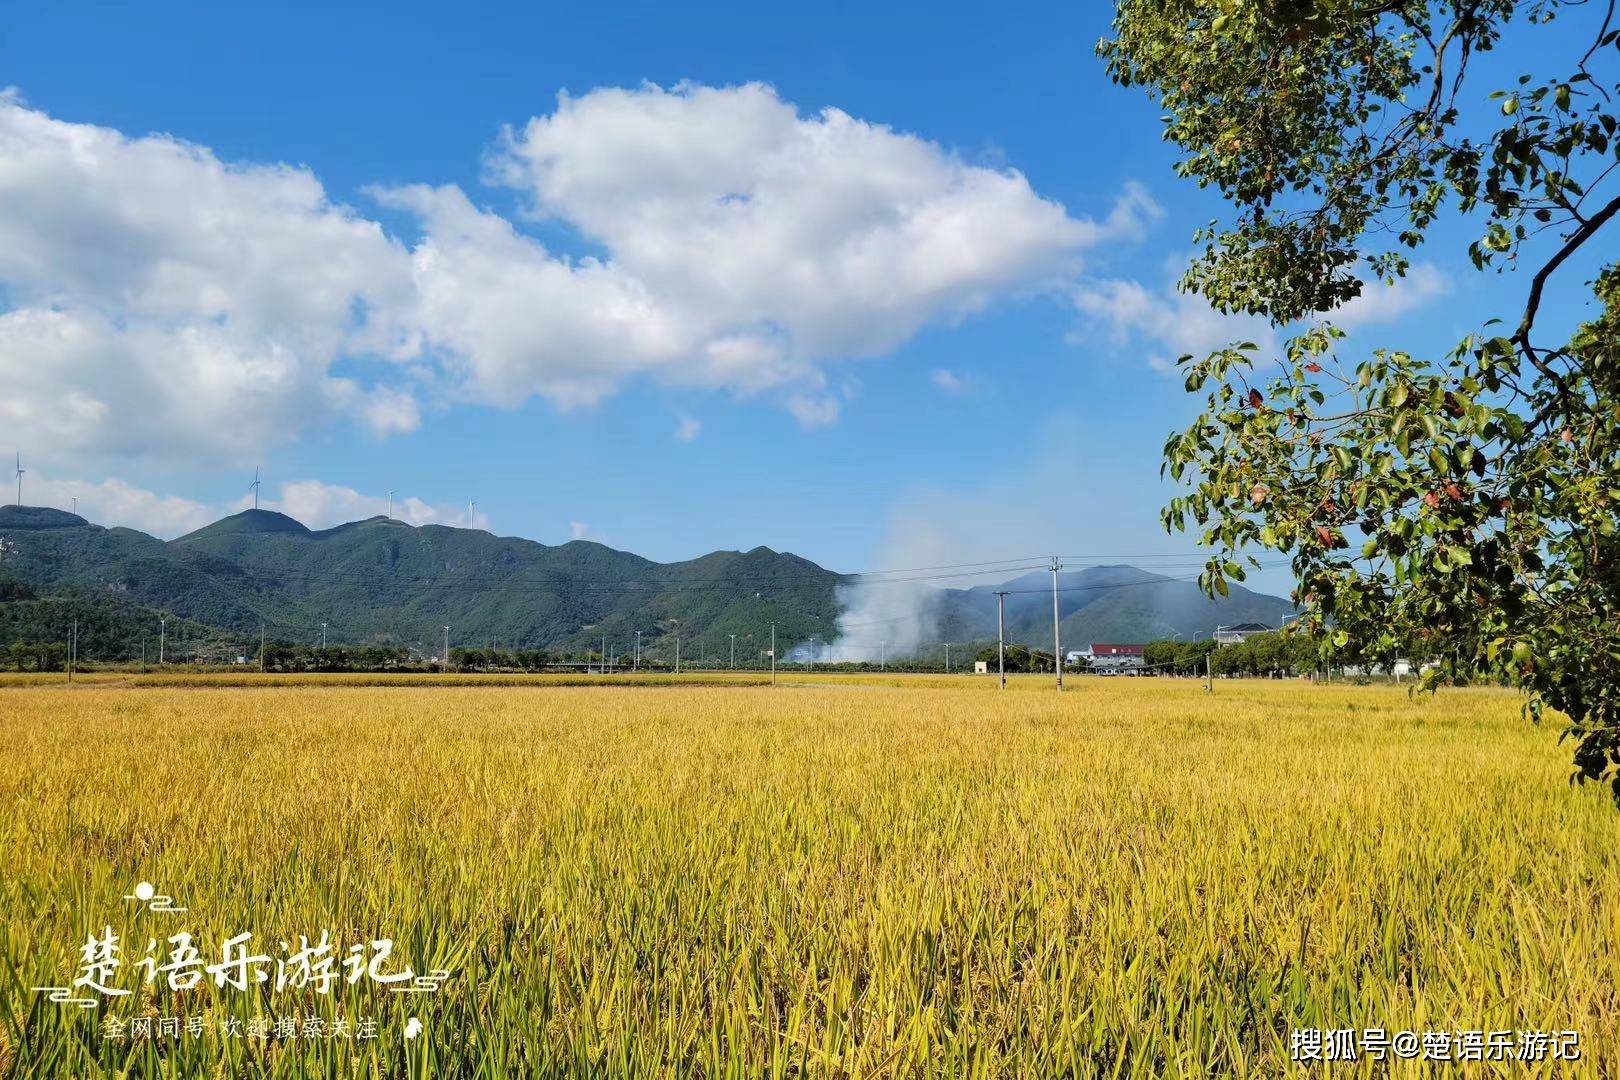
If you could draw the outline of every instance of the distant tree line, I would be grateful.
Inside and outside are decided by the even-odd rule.
[[[1276,631],[1256,633],[1237,643],[1221,645],[1210,639],[1188,641],[1162,640],[1151,642],[1144,648],[1144,663],[1150,672],[1172,675],[1204,676],[1206,669],[1212,675],[1280,677],[1308,674],[1319,666],[1319,643],[1304,633]]]
[[[490,671],[540,671],[550,664],[566,662],[567,658],[538,649],[458,648],[449,650],[449,666],[459,672]],[[588,661],[596,659],[598,654],[592,653],[587,656]]]
[[[974,655],[974,661],[985,662],[992,673],[998,670],[998,662],[1004,663],[1005,670],[1009,673],[1052,673],[1055,669],[1053,653],[1032,648],[1026,645],[1008,642],[1004,650],[1004,657],[998,658],[998,648],[994,643],[978,650]]]
[[[1205,674],[1206,658],[1218,647],[1213,640],[1206,638],[1194,640],[1162,639],[1149,642],[1144,648],[1144,664],[1152,673],[1168,675],[1194,675],[1201,676]]]
[[[59,643],[14,642],[9,644],[0,644],[0,667],[20,672],[29,671],[65,671],[70,647]]]
[[[269,641],[264,648],[263,662],[266,670],[281,672],[371,672],[387,670],[424,670],[431,665],[423,657],[413,657],[406,646],[380,645],[339,645],[323,647]],[[257,662],[257,649],[252,657]]]

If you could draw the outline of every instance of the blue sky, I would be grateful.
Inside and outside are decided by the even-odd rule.
[[[87,517],[172,533],[238,505],[256,462],[265,465],[265,498],[321,525],[372,511],[390,488],[419,520],[455,520],[476,497],[480,525],[554,544],[579,534],[663,560],[767,543],[842,570],[1056,552],[1134,556],[1191,551],[1158,527],[1160,446],[1195,408],[1163,361],[1228,330],[1167,291],[1194,228],[1218,211],[1210,196],[1176,181],[1151,101],[1110,85],[1091,49],[1106,27],[1107,5],[917,7],[874,15],[857,6],[765,13],[661,5],[643,12],[513,5],[67,5],[21,0],[0,17],[0,70],[16,92],[8,107],[31,210],[13,264],[0,257],[0,295],[16,324],[0,331],[0,366],[26,387],[9,414],[41,503],[79,498]],[[1482,289],[1436,247],[1408,284],[1349,320],[1433,349],[1465,332]],[[670,189],[713,184],[757,215],[710,251]],[[938,209],[876,240],[862,232],[899,206]],[[739,181],[764,154],[779,162],[756,190]],[[184,377],[165,378],[164,357],[195,348]],[[953,228],[973,238],[974,258],[953,263]],[[840,110],[854,131],[828,123],[822,109]]]

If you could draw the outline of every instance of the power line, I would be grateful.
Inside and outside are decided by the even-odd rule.
[[[870,578],[888,573],[919,573],[925,570],[955,570],[962,567],[990,567],[1008,562],[1038,562],[1043,555],[1022,555],[1016,559],[986,559],[981,562],[949,562],[937,567],[907,567],[900,570],[852,570],[843,577],[850,578]]]
[[[485,576],[473,580],[399,579],[328,571],[251,567],[248,572],[263,581],[274,579],[296,579],[368,586],[394,585],[416,589],[432,588],[458,590],[496,589],[504,591],[561,591],[633,592],[638,591],[746,592],[792,585],[779,577],[750,579],[626,580],[583,580],[567,577],[564,571],[552,571],[556,579],[548,581],[531,578],[492,578]],[[857,583],[863,587],[949,579],[969,574],[942,574]],[[1004,570],[972,571],[973,576],[987,576],[1042,567],[1015,567]]]

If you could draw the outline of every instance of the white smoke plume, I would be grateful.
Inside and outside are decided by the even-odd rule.
[[[886,525],[883,543],[871,565],[894,573],[866,575],[837,591],[841,610],[836,638],[830,643],[811,641],[796,659],[876,661],[884,650],[890,659],[932,654],[943,644],[944,589],[998,585],[1045,566],[1051,554],[1097,553],[1121,564],[1185,553],[1194,548],[1190,538],[1166,535],[1159,523],[1159,510],[1174,490],[1157,477],[1157,456],[1121,458],[1119,448],[1080,413],[1056,418],[1029,434],[1023,452],[998,458],[993,469],[954,484],[913,485],[898,497]],[[1121,480],[1083,493],[1079,484],[1098,463]],[[1289,582],[1260,575],[1249,584],[1286,595]]]
[[[814,639],[795,648],[789,659],[825,662],[878,662],[912,657],[924,646],[939,642],[938,623],[943,601],[939,585],[933,582],[890,581],[878,579],[839,586],[834,594],[840,609],[836,639],[828,644]]]
[[[953,517],[935,514],[929,500],[911,500],[889,522],[880,566],[885,572],[862,576],[836,590],[835,597],[840,609],[836,637],[830,643],[814,639],[795,648],[789,659],[825,662],[872,662],[909,658],[940,641],[939,622],[943,607],[942,588],[974,583],[940,578],[921,568],[962,561],[963,532]]]

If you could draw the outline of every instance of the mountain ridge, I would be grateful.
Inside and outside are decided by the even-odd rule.
[[[584,651],[607,639],[610,648],[628,652],[639,634],[645,653],[672,654],[678,639],[684,656],[726,661],[734,634],[739,660],[763,657],[774,624],[780,648],[836,638],[841,589],[859,582],[797,555],[760,545],[663,563],[584,539],[557,545],[436,524],[418,526],[379,515],[315,531],[276,510],[244,510],[167,542],[133,529],[103,527],[53,508],[0,506],[0,575],[17,579],[41,596],[116,600],[122,611],[162,612],[239,637],[264,633],[277,640],[404,644],[434,652],[447,625],[453,644]],[[1066,649],[1101,641],[1202,636],[1221,623],[1277,622],[1294,608],[1288,601],[1236,587],[1224,601],[1207,598],[1190,582],[1121,564],[1064,571],[1059,575],[1061,630]],[[1008,640],[1051,647],[1051,579],[1040,571],[994,586],[934,590],[939,637],[959,642],[995,639],[996,590],[1007,590]]]

